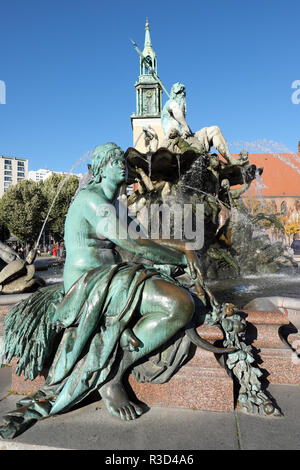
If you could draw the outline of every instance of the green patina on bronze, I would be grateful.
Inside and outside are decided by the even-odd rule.
[[[228,353],[228,366],[240,381],[243,393],[241,399],[249,410],[277,414],[276,410],[260,389],[257,379],[260,370],[253,368],[250,350],[240,339],[246,324],[230,304],[220,305],[205,284],[197,255],[183,240],[152,240],[146,237],[132,238],[128,230],[131,219],[121,220],[115,207],[120,187],[126,179],[127,171],[123,151],[115,144],[109,143],[95,148],[91,164],[92,177],[87,185],[80,190],[69,209],[65,225],[66,260],[64,270],[64,284],[41,289],[8,312],[5,323],[4,351],[7,363],[14,357],[20,358],[16,372],[32,380],[48,365],[50,369],[44,386],[37,393],[18,402],[18,408],[5,416],[0,435],[5,438],[15,437],[41,418],[70,409],[93,391],[98,390],[109,412],[113,415],[125,420],[135,419],[143,412],[142,408],[129,399],[123,384],[123,375],[128,369],[132,370],[137,380],[158,383],[166,382],[188,356],[190,342],[216,353]],[[198,337],[194,327],[204,322],[210,325],[218,324],[225,333],[224,348],[217,348]],[[165,265],[177,267],[189,273],[197,294],[193,294],[174,278],[162,272]],[[117,247],[152,262],[155,266],[123,262],[115,249]],[[251,388],[254,374],[256,389]],[[157,360],[157,351],[164,360]]]
[[[15,294],[33,292],[46,284],[42,278],[36,276],[34,261],[36,257],[37,251],[36,249],[32,249],[28,254],[25,260],[20,259],[19,255],[10,247],[4,243],[0,241],[0,259],[4,264],[0,272],[0,295],[4,294]]]
[[[32,419],[65,410],[77,403],[93,390],[98,389],[109,411],[113,414],[124,419],[133,419],[141,413],[141,408],[129,401],[121,381],[123,373],[133,364],[172,338],[193,317],[194,305],[191,295],[174,280],[150,267],[121,262],[113,246],[117,245],[155,262],[186,266],[187,261],[183,243],[178,242],[180,249],[170,248],[149,240],[122,238],[115,231],[117,215],[111,210],[118,194],[119,188],[126,178],[126,168],[123,152],[116,144],[109,143],[95,148],[92,161],[93,180],[79,193],[69,210],[65,226],[66,262],[64,272],[64,286],[43,289],[11,310],[6,316],[5,351],[8,362],[14,355],[20,358],[17,373],[24,371],[26,378],[34,379],[44,366],[46,361],[52,355],[55,342],[59,341],[47,379],[47,383],[32,400],[26,398],[26,405],[21,401],[19,411],[5,417],[5,426],[0,429],[3,436],[12,437],[31,424]],[[198,270],[196,258],[189,255],[189,264]],[[116,360],[120,342],[123,358]],[[38,397],[42,397],[44,410],[41,415],[41,405]],[[22,426],[18,421],[21,411],[23,418]],[[128,328],[129,323],[135,326]]]

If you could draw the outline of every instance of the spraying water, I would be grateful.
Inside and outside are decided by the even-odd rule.
[[[48,219],[55,203],[58,196],[64,185],[68,179],[71,175],[75,167],[81,163],[83,163],[91,154],[90,150],[89,152],[84,153],[84,156],[79,159],[71,168],[68,173],[62,181],[59,187],[51,204],[47,214],[40,232],[36,243],[35,248],[37,248],[39,244],[40,240],[42,234]]]
[[[222,202],[217,198],[219,197],[213,196],[213,195],[206,192],[197,188],[190,186],[185,184],[185,187],[196,191],[208,196],[211,198],[215,199],[221,206],[222,204],[229,209],[231,209],[231,207],[226,204],[226,203],[222,201]]]
[[[252,142],[237,141],[230,144],[234,147],[239,151],[243,148],[246,148],[249,152],[256,153],[266,153],[270,154],[273,158],[281,160],[285,165],[289,166],[295,170],[300,175],[300,166],[299,168],[300,159],[299,155],[288,148],[282,143],[271,140],[263,139],[259,139]],[[257,174],[256,177],[256,196],[261,200],[263,208],[268,206],[262,194],[262,191],[264,187],[263,178],[262,176]],[[251,197],[249,193],[249,200],[251,208],[251,212],[253,211],[253,207]]]
[[[177,163],[178,167],[178,177],[180,180],[181,175],[180,160],[180,154],[176,154]]]
[[[300,174],[300,168],[295,163],[300,163],[300,158],[298,154],[292,151],[283,144],[283,143],[265,139],[259,139],[252,142],[237,141],[230,144],[234,147],[239,151],[243,148],[246,148],[249,152],[256,153],[267,153],[271,154],[275,158],[279,158],[282,162],[296,170],[297,173]],[[294,163],[290,160],[294,160]]]
[[[262,175],[258,172],[260,171],[256,171],[256,194],[257,198],[261,201],[262,207],[267,207],[267,204],[264,197],[262,192],[263,190],[266,186],[264,185]]]
[[[149,178],[151,178],[151,173],[152,169],[151,164],[152,155],[150,154],[148,154],[147,157],[148,164],[148,168]]]
[[[296,170],[297,173],[300,174],[300,168],[299,168],[294,164],[290,161],[286,159],[283,155],[277,154],[273,155],[273,156],[279,159],[284,163],[289,166]]]
[[[143,130],[139,135],[137,139],[134,144],[134,147],[135,149],[140,139],[143,134]]]

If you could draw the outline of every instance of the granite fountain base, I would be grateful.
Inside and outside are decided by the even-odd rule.
[[[136,382],[132,375],[129,376],[129,383],[136,397],[141,401],[151,405],[185,408],[214,411],[229,411],[234,409],[234,383],[215,355],[198,348],[192,352],[192,358],[166,383],[162,385]],[[300,384],[300,360],[295,352],[300,344],[300,333],[295,325],[299,325],[300,319],[300,311],[284,308],[282,310],[275,307],[273,311],[243,310],[247,321],[246,341],[252,344],[258,353],[257,362],[268,382],[278,384]],[[18,363],[16,358],[11,363],[12,374],[11,391],[18,394],[28,394],[37,391],[45,382],[47,369],[33,381],[25,381],[23,376],[17,376],[13,371]],[[201,326],[198,333],[205,339],[219,346],[223,337],[222,332],[216,327]],[[12,305],[1,305],[1,312],[2,325],[6,313]]]

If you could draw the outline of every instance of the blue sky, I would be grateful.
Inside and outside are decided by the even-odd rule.
[[[187,86],[187,121],[193,131],[208,125],[219,125],[228,142],[255,142],[262,139],[281,143],[292,151],[297,151],[297,143],[300,138],[299,120],[300,106],[292,103],[292,81],[300,80],[299,59],[299,29],[300,1],[248,0],[207,1],[195,0],[184,2],[164,0],[141,1],[51,0],[1,0],[0,55],[0,79],[6,83],[6,105],[0,104],[0,154],[29,158],[29,169],[50,168],[59,171],[67,171],[86,153],[99,144],[115,140],[124,150],[133,144],[130,117],[135,110],[135,84],[139,71],[139,57],[130,42],[131,37],[143,48],[145,19],[149,18],[153,48],[158,56],[158,74],[168,91],[174,82],[180,81]],[[73,171],[78,172],[86,169],[80,165]]]

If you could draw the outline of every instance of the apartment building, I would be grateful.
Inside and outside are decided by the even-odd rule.
[[[20,181],[28,178],[28,159],[6,156],[0,156],[0,198],[7,191],[8,187]]]
[[[44,181],[54,173],[52,170],[46,169],[40,169],[38,170],[32,170],[28,172],[28,179],[30,179],[36,182],[40,181]]]
[[[40,169],[38,170],[32,170],[28,172],[28,179],[30,179],[36,182],[40,181],[44,181],[49,177],[54,174],[61,175],[65,176],[69,174],[68,172],[60,172],[52,170],[46,169]],[[82,174],[73,174],[72,172],[72,175],[77,177],[80,178],[82,177]]]

